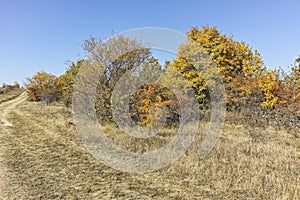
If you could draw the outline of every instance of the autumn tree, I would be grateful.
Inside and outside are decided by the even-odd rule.
[[[199,45],[197,49],[203,49],[204,53],[201,55],[209,55],[213,62],[217,67],[219,73],[220,73],[226,89],[228,105],[233,106],[238,106],[245,103],[247,96],[253,93],[252,86],[247,84],[238,85],[236,81],[242,81],[245,83],[252,82],[252,79],[257,78],[265,70],[261,56],[257,51],[253,51],[246,43],[233,40],[233,38],[220,33],[215,27],[209,27],[205,26],[200,30],[197,28],[192,28],[187,34],[188,42],[180,47],[178,53],[178,57],[168,66],[171,68],[176,70],[182,74],[185,78],[189,80],[191,86],[195,89],[199,103],[204,105],[209,99],[208,89],[200,69],[203,66],[193,66],[187,57],[193,57],[197,58],[197,52],[194,51],[195,47],[191,48],[195,42]]]
[[[76,80],[76,77],[78,73],[79,68],[82,66],[83,66],[84,60],[81,60],[76,63],[72,62],[70,66],[67,68],[66,72],[57,79],[57,85],[59,92],[61,101],[68,107],[72,104],[72,99],[73,85]]]
[[[168,89],[161,86],[157,80],[156,82],[152,82],[146,85],[141,86],[132,96],[130,103],[130,111],[131,116],[137,124],[143,126],[147,126],[151,123],[156,124],[163,122],[165,119],[165,122],[173,117],[172,114],[172,107],[169,107],[176,103],[175,99],[171,92]],[[163,115],[165,117],[163,120]]]
[[[291,74],[285,78],[289,87],[292,91],[292,99],[298,100],[299,102],[300,98],[300,57],[295,60],[295,64],[291,69]]]
[[[281,85],[278,93],[279,99],[279,103],[282,109],[284,107],[289,109],[289,111],[296,112],[300,114],[299,110],[300,110],[299,104],[300,106],[300,57],[296,59],[294,64],[291,68],[291,72],[288,74],[284,74],[284,79]]]
[[[99,118],[103,121],[109,121],[112,119],[111,106],[111,95],[114,87],[122,75],[129,71],[133,69],[138,68],[144,63],[153,62],[149,48],[145,48],[141,43],[134,39],[129,38],[121,35],[111,38],[105,42],[92,38],[84,42],[84,49],[88,56],[86,60],[87,65],[96,65],[100,67],[102,73],[97,84],[96,97],[96,110]]]
[[[278,95],[278,91],[280,87],[279,73],[275,70],[271,71],[272,70],[264,72],[260,77],[259,75],[259,89],[263,91],[264,95],[264,100],[261,105],[265,107],[273,108],[276,103],[277,105],[277,103],[279,99]]]
[[[38,72],[37,74],[30,78],[28,78],[25,84],[26,90],[30,97],[31,102],[32,101],[42,101],[48,104],[59,99],[59,95],[57,87],[57,77],[54,75],[44,72]]]
[[[16,81],[14,81],[14,83],[12,85],[13,88],[20,88],[20,86],[18,82]]]

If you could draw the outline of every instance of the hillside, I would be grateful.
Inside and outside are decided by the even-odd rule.
[[[71,110],[57,105],[46,106],[42,103],[28,102],[21,96],[21,101],[11,100],[0,104],[1,113],[14,102],[19,102],[11,107],[5,118],[13,125],[9,126],[1,126],[0,138],[1,148],[1,177],[2,199],[300,199],[300,138],[296,131],[291,133],[282,128],[281,130],[270,126],[265,129],[257,127],[246,128],[243,124],[234,124],[227,120],[220,139],[210,155],[203,159],[198,159],[196,142],[184,156],[167,167],[155,172],[143,174],[124,173],[110,168],[95,160],[80,142],[72,118]],[[163,130],[156,138],[145,145],[122,135],[116,128],[108,126],[105,130],[108,137],[113,139],[116,144],[125,149],[135,152],[143,152],[151,148],[155,148],[171,140],[173,133],[169,130]],[[202,121],[203,128],[198,133],[198,140],[207,126],[207,122]]]

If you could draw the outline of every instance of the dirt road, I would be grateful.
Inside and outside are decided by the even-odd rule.
[[[246,124],[237,124],[226,123],[219,143],[206,159],[198,159],[197,143],[185,154],[171,165],[161,170],[145,174],[137,174],[125,173],[113,169],[99,162],[89,153],[80,140],[73,121],[72,111],[62,106],[57,105],[43,106],[39,103],[33,103],[26,101],[26,94],[20,96],[0,105],[0,200],[5,199],[118,199],[222,199],[300,199],[300,189],[299,185],[300,173],[300,138],[296,135],[290,134],[282,128],[282,131],[270,126],[264,129],[254,126],[253,130],[260,136],[255,139],[247,133],[251,130],[245,128]],[[114,126],[104,127],[106,135],[121,148],[134,152],[144,152],[149,147],[160,148],[164,146],[166,140],[170,141],[177,131],[166,129],[157,140],[137,140],[129,138]],[[205,128],[202,123],[203,128],[199,131],[199,135],[203,134]]]
[[[9,113],[19,104],[26,100],[27,96],[26,91],[19,96],[14,99],[8,101],[0,104],[0,199],[5,199],[5,195],[4,194],[3,189],[5,185],[6,179],[5,173],[6,171],[4,165],[3,167],[3,162],[2,155],[4,151],[4,146],[1,142],[1,138],[3,135],[8,133],[8,131],[7,127],[9,126],[13,126],[13,124],[9,122],[7,118]]]
[[[26,100],[27,96],[27,93],[25,92],[24,91],[21,95],[16,98],[9,101],[5,102],[1,104],[0,105],[0,121],[3,123],[0,125],[5,126],[12,126],[12,125],[7,119],[7,115],[19,104],[25,100]]]

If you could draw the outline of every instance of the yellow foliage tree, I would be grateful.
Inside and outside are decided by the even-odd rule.
[[[208,55],[217,67],[218,71],[221,75],[223,81],[227,92],[228,105],[238,104],[242,104],[249,94],[250,95],[253,91],[251,85],[236,84],[238,80],[246,83],[250,82],[253,78],[257,78],[265,70],[261,56],[257,51],[253,51],[246,43],[242,42],[234,41],[231,36],[229,37],[220,33],[215,27],[209,27],[205,26],[200,30],[197,28],[193,28],[187,33],[188,39],[188,43],[181,46],[178,52],[178,56],[168,67],[178,71],[188,80],[190,84],[195,90],[198,100],[200,104],[206,103],[209,99],[208,89],[200,69],[204,67],[206,71],[209,70],[209,67],[212,63],[201,65],[195,66],[189,61],[188,57],[195,57],[196,61],[203,59],[197,50],[193,47],[195,42],[198,44],[198,49],[203,49],[204,53],[201,55]],[[212,71],[205,75],[211,77],[215,76]]]
[[[299,102],[300,98],[300,57],[295,60],[295,67],[294,65],[291,69],[291,75],[287,77],[287,81],[289,84],[292,91],[292,98],[294,99],[298,99]]]
[[[43,101],[47,103],[48,104],[59,99],[59,95],[57,87],[57,77],[54,75],[44,72],[39,72],[31,78],[28,78],[26,83],[24,84],[26,88],[27,93],[29,94],[31,102],[32,101]]]
[[[169,99],[165,99],[166,97],[164,93],[157,82],[152,82],[154,83],[151,83],[146,86],[140,88],[137,92],[137,93],[140,97],[139,105],[138,109],[139,113],[139,120],[138,124],[143,126],[147,126],[148,125],[152,122],[154,123],[158,123],[158,120],[164,115],[163,108],[171,104],[171,100]]]
[[[12,85],[13,88],[20,88],[20,86],[18,82],[16,80]]]
[[[278,101],[278,96],[276,96],[275,92],[280,88],[280,84],[279,79],[278,80],[279,75],[277,71],[267,71],[259,77],[259,88],[263,91],[264,95],[264,101],[261,105],[263,106],[272,108]]]
[[[57,84],[59,92],[61,96],[61,101],[68,107],[71,105],[72,101],[73,84],[75,83],[79,68],[83,65],[84,61],[85,60],[81,60],[76,63],[71,63],[66,72],[57,79]]]
[[[289,110],[293,112],[298,112],[296,113],[300,114],[300,57],[295,60],[295,64],[294,65],[291,69],[291,73],[290,74],[285,76],[283,84],[281,85],[280,96],[280,104],[285,107],[288,107]]]

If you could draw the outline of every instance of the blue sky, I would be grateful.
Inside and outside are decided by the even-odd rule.
[[[278,1],[280,0],[248,1],[235,0],[219,1],[215,0],[205,1],[198,0],[172,1],[154,0],[150,1],[134,0],[121,1],[71,0],[35,0],[18,1],[14,0],[0,0],[0,83],[11,83],[15,80],[22,83],[25,79],[42,70],[58,75],[64,73],[67,60],[75,61],[83,57],[82,42],[92,36],[104,39],[110,36],[112,32],[116,33],[135,28],[146,27],[159,27],[173,29],[180,32],[185,33],[192,27],[197,26],[201,28],[203,25],[216,26],[223,34],[232,34],[235,40],[244,41],[261,53],[267,67],[274,68],[279,66],[286,69],[300,53],[300,23],[299,19],[300,1],[296,0]]]

